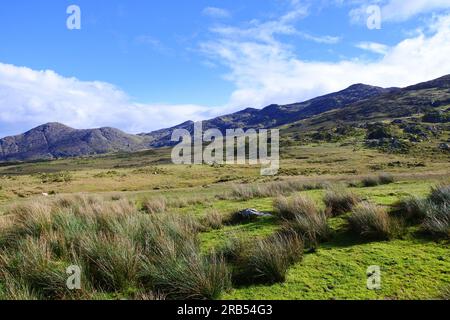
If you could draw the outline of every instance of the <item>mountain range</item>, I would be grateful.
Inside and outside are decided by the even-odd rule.
[[[338,123],[354,124],[364,122],[370,122],[403,117],[425,112],[441,106],[450,105],[450,75],[437,79],[404,88],[384,88],[361,84],[355,84],[344,90],[315,98],[304,102],[286,105],[270,105],[262,109],[249,108],[235,113],[214,118],[203,122],[204,130],[215,128],[223,130],[230,128],[254,129],[271,128],[299,128],[303,131],[325,125],[332,126]],[[72,128],[59,123],[48,123],[37,127],[22,134],[0,139],[0,162],[25,161],[95,155],[116,152],[131,152],[153,148],[171,146],[171,134],[176,129],[184,129],[193,132],[194,122],[188,121],[174,127],[137,135],[129,134],[114,128],[85,129],[81,130]]]

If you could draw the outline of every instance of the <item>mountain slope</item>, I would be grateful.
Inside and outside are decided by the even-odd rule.
[[[219,129],[223,131],[230,128],[254,129],[273,128],[303,119],[331,110],[341,108],[350,104],[379,96],[388,93],[394,92],[399,89],[386,89],[362,84],[358,84],[341,91],[312,99],[305,102],[287,105],[270,105],[261,110],[250,108],[231,114],[204,121],[202,126],[205,130],[213,128]],[[192,132],[194,122],[186,122],[187,123],[174,127],[157,131],[141,135],[148,137],[151,141],[151,147],[157,147],[171,145],[170,140],[172,132],[176,129],[182,128]]]
[[[434,80],[418,84],[401,89],[397,89],[379,96],[371,98],[348,105],[342,108],[329,111],[303,120],[291,126],[301,128],[302,131],[306,131],[314,127],[326,125],[332,125],[337,122],[350,124],[375,121],[392,118],[399,118],[411,116],[430,111],[438,107],[450,105],[450,75]]]
[[[290,132],[300,132],[334,126],[338,123],[356,124],[388,118],[398,118],[425,112],[440,106],[450,105],[450,75],[444,77],[405,88],[391,88],[387,89],[360,84],[353,85],[344,90],[319,97],[305,102],[287,105],[271,105],[261,110],[250,108],[231,114],[204,121],[203,129],[217,128],[223,131],[230,128],[254,129],[282,127]],[[101,154],[120,151],[129,152],[172,145],[171,138],[172,132],[176,129],[183,129],[193,132],[194,122],[188,121],[174,127],[137,135],[127,134],[117,129],[109,128],[78,130],[56,123],[45,124],[20,135],[0,139],[0,161],[15,161],[57,158]]]
[[[146,139],[138,136],[127,134],[117,129],[111,128],[105,128],[85,130],[77,130],[58,123],[50,123],[40,126],[20,135],[5,138],[0,140],[0,160],[5,161],[48,159],[99,154],[117,151],[135,151],[145,148],[145,143]]]

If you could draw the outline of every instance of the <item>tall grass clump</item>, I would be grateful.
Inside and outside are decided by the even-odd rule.
[[[7,299],[26,297],[38,297],[42,299],[82,299],[91,298],[95,294],[107,296],[116,295],[132,297],[138,292],[152,292],[164,297],[180,299],[216,299],[228,286],[231,277],[223,258],[219,256],[204,255],[201,250],[197,235],[202,228],[197,218],[183,215],[167,214],[162,215],[142,213],[134,204],[124,198],[112,201],[94,197],[75,196],[66,198],[58,198],[26,203],[12,208],[6,214],[7,219],[0,219],[1,246],[0,251],[0,282],[4,288],[0,290]],[[82,290],[69,291],[66,286],[67,275],[66,268],[71,265],[77,265],[83,270]]]
[[[438,237],[450,237],[450,204],[446,203],[439,203],[427,202],[425,206],[425,216],[426,216],[422,225],[423,230],[428,233]]]
[[[418,223],[422,222],[426,215],[425,210],[426,200],[415,196],[409,196],[398,201],[394,206],[394,212],[399,214],[406,222],[413,223]]]
[[[215,254],[205,255],[201,255],[196,245],[191,243],[179,254],[166,254],[162,255],[156,260],[148,260],[145,266],[143,275],[154,289],[163,292],[169,299],[194,299],[199,300],[220,298],[223,291],[228,290],[231,286],[231,275],[223,257]]]
[[[349,212],[355,205],[362,200],[357,195],[341,186],[334,186],[327,190],[323,199],[326,206],[326,212],[328,216],[335,216]]]
[[[367,176],[369,177],[364,177],[361,181],[362,186],[365,187],[372,187],[377,186],[379,185],[379,181],[377,177],[371,176]]]
[[[390,218],[388,212],[382,207],[369,203],[361,203],[354,207],[348,219],[351,230],[364,238],[373,239],[388,239],[392,234]]]
[[[450,205],[450,185],[441,185],[436,187],[432,188],[431,194],[428,198],[430,201],[436,204],[443,204]]]
[[[224,223],[224,219],[223,215],[219,212],[215,210],[209,212],[201,219],[201,223],[206,229],[210,229],[217,230],[222,228]]]
[[[255,284],[264,283],[269,284],[285,282],[287,272],[290,266],[300,261],[303,255],[303,243],[300,237],[293,233],[291,234],[277,234],[269,238],[257,240],[252,243],[247,243],[246,247],[239,246],[240,252],[235,252],[236,259],[233,277],[233,281],[238,284]]]
[[[294,219],[288,222],[284,228],[286,231],[292,230],[301,237],[307,246],[316,247],[321,241],[325,241],[330,239],[331,234],[331,230],[328,224],[326,215],[322,210],[316,214],[312,215],[296,215]]]
[[[27,237],[20,241],[17,251],[12,252],[8,252],[3,249],[0,253],[0,277],[2,277],[10,290],[16,291],[18,285],[28,292],[40,293],[44,297],[51,299],[56,299],[65,297],[68,293],[66,286],[66,277],[65,269],[68,265],[57,261],[54,256],[49,241],[43,237],[36,239],[31,237]]]
[[[395,179],[393,175],[388,173],[380,173],[378,176],[379,183],[382,185],[390,184],[395,182]]]
[[[120,235],[90,234],[81,240],[80,247],[80,254],[85,266],[85,270],[94,286],[109,291],[118,292],[137,287],[137,281],[141,265],[140,254],[141,256],[140,248],[129,239]]]
[[[301,195],[297,195],[289,199],[280,195],[274,202],[274,207],[279,216],[285,220],[285,225],[283,231],[293,231],[300,235],[305,242],[313,246],[317,245],[319,241],[325,240],[329,238],[331,232],[327,220],[326,214],[318,208],[314,200],[307,196]]]
[[[146,199],[142,205],[143,209],[146,213],[153,214],[162,213],[166,211],[167,205],[167,201],[166,199],[162,197],[157,198]]]
[[[232,199],[241,200],[249,200],[255,198],[263,198],[274,197],[291,194],[295,192],[310,190],[321,189],[323,188],[323,184],[319,183],[307,183],[302,181],[290,180],[280,181],[270,182],[262,184],[257,184],[235,185],[232,187],[231,196]]]
[[[384,185],[393,183],[395,180],[394,176],[388,173],[381,173],[377,176],[370,176],[364,177],[361,181],[362,186],[365,187],[374,187],[380,185]]]
[[[422,231],[437,237],[450,237],[450,185],[441,185],[436,187],[432,188],[430,195],[426,198],[410,197],[399,201],[395,207],[395,212],[400,214],[408,223],[420,223]]]
[[[302,195],[295,195],[294,197],[288,198],[281,196],[277,197],[274,201],[274,208],[278,215],[282,218],[288,220],[293,220],[296,216],[300,215],[305,216],[311,216],[318,215],[319,211],[315,202],[309,197]]]

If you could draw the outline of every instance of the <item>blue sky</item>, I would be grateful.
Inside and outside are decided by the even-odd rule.
[[[261,107],[273,103],[292,103],[343,88],[356,82],[385,86],[404,86],[450,73],[449,50],[450,0],[313,0],[242,0],[238,1],[174,0],[57,0],[3,0],[0,5],[0,128],[0,136],[18,133],[44,122],[59,121],[78,128],[114,126],[130,132],[149,131],[191,119],[197,120],[249,107]],[[67,7],[74,4],[81,8],[81,30],[67,30]],[[366,8],[371,5],[378,5],[381,11],[381,30],[372,30],[367,27]]]

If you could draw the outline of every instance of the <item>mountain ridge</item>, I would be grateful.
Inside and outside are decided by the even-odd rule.
[[[284,105],[272,104],[261,109],[247,108],[234,113],[203,121],[204,130],[215,128],[223,131],[230,128],[255,129],[266,129],[275,128],[302,122],[313,122],[317,123],[339,121],[349,122],[368,121],[383,115],[394,117],[399,117],[423,111],[441,105],[450,104],[450,74],[436,79],[403,88],[384,88],[358,83],[340,91],[321,96],[302,102]],[[19,135],[6,137],[0,140],[0,162],[11,161],[22,161],[48,159],[94,155],[115,152],[131,152],[154,148],[165,147],[174,144],[170,141],[172,133],[175,129],[183,129],[193,132],[194,121],[186,121],[176,126],[136,135],[127,133],[115,128],[107,127],[92,129],[75,129],[57,122],[50,122],[39,126]]]

